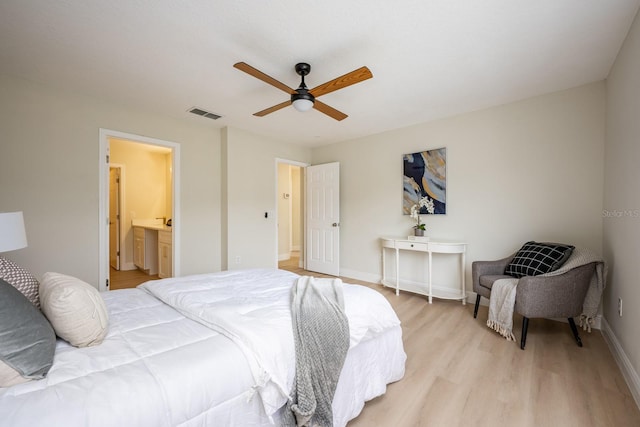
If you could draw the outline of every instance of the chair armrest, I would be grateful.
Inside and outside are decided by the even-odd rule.
[[[472,262],[472,280],[474,292],[477,292],[477,287],[480,286],[479,277],[485,275],[500,275],[504,274],[505,268],[513,258],[515,256],[515,252],[514,254],[502,259],[491,261],[476,261]]]
[[[520,278],[517,287],[515,312],[529,318],[567,318],[577,316],[581,314],[585,296],[592,278],[595,272],[595,263],[591,263],[573,269],[563,274],[554,276],[527,276]]]

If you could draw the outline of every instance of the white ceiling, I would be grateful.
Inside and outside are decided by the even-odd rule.
[[[0,5],[0,74],[17,76],[177,118],[198,121],[216,127],[233,126],[286,141],[312,146],[347,140],[605,79],[638,9],[640,0],[329,0],[319,1],[289,0],[254,1],[244,0],[80,0],[1,0]],[[286,100],[287,94],[232,67],[242,60],[295,89],[300,81],[293,68],[297,62],[309,62],[313,68],[306,81],[311,88],[366,64],[375,77],[319,99],[350,116],[340,123],[315,110],[302,114],[289,107],[261,118],[251,114]],[[193,105],[224,116],[216,122],[185,112]]]

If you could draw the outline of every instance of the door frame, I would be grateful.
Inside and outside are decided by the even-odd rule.
[[[301,168],[300,179],[302,183],[301,187],[302,209],[301,215],[302,229],[301,237],[302,241],[300,250],[301,254],[299,263],[301,268],[305,268],[306,264],[306,246],[305,242],[306,238],[306,204],[304,183],[305,181],[305,170],[311,164],[302,162],[280,158],[276,158],[274,166],[275,168],[275,201],[274,199],[275,212],[274,216],[275,220],[275,266],[278,267],[279,261],[279,250],[278,211],[278,199],[280,195],[278,189],[278,168],[279,164],[286,164],[299,167]]]
[[[172,199],[173,203],[172,210],[172,247],[173,251],[172,264],[172,272],[175,277],[180,275],[181,256],[180,237],[181,230],[180,193],[180,147],[179,143],[107,129],[99,128],[99,214],[99,274],[98,291],[105,291],[109,290],[108,284],[110,267],[109,256],[109,238],[108,234],[109,220],[109,138],[121,139],[136,143],[141,143],[166,147],[172,149]]]

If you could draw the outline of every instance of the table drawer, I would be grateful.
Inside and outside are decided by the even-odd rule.
[[[421,251],[425,252],[427,251],[428,243],[411,242],[401,241],[396,241],[396,247],[399,249],[406,250]]]

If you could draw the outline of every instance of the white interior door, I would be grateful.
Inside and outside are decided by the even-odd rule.
[[[312,271],[339,277],[340,261],[339,254],[340,238],[339,162],[325,164],[306,167],[306,234],[305,245],[306,269]]]

